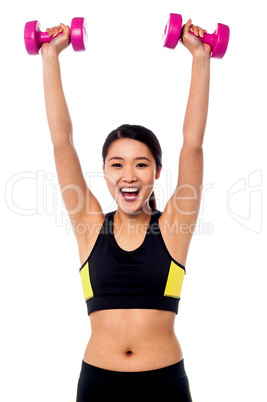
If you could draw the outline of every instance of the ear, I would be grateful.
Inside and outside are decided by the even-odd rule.
[[[159,179],[161,173],[162,167],[161,165],[158,169],[157,167],[155,178],[155,179]]]

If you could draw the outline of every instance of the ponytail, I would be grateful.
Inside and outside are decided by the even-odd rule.
[[[149,198],[149,205],[152,210],[156,210],[157,208],[156,202],[155,195],[154,191],[153,191]]]

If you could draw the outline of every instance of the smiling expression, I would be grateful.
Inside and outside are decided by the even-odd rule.
[[[102,166],[106,182],[109,190],[112,196],[120,208],[124,210],[138,210],[149,203],[149,198],[153,190],[154,185],[154,181],[160,177],[161,167],[157,169],[155,160],[147,145],[137,140],[126,138],[121,138],[111,143],[105,161],[105,165]]]

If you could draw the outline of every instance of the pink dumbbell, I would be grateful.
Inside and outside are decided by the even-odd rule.
[[[24,35],[25,46],[27,51],[29,55],[34,55],[38,54],[41,47],[43,43],[48,43],[54,38],[49,36],[47,32],[42,32],[39,21],[30,21],[25,24]],[[72,46],[75,51],[82,51],[86,50],[87,41],[87,37],[86,20],[83,18],[73,18],[71,24],[71,34],[70,38]]]
[[[230,34],[230,30],[228,26],[223,24],[218,23],[217,28],[213,34],[204,33],[204,38],[197,36],[201,41],[210,45],[212,50],[211,57],[216,58],[223,58],[226,52],[228,45]],[[182,25],[182,16],[178,14],[174,14],[172,13],[168,22],[165,28],[165,31],[163,37],[164,43],[164,47],[168,48],[173,49],[177,46],[178,42],[181,37]]]

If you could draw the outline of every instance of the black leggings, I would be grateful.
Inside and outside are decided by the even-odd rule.
[[[180,362],[164,368],[154,370],[137,372],[124,372],[112,371],[96,367],[86,363],[83,360],[80,376],[78,383],[77,402],[93,402],[97,401],[101,402],[113,400],[117,402],[136,401],[134,402],[166,401],[170,400],[177,402],[192,402],[188,379],[184,367],[184,361],[183,358]]]

